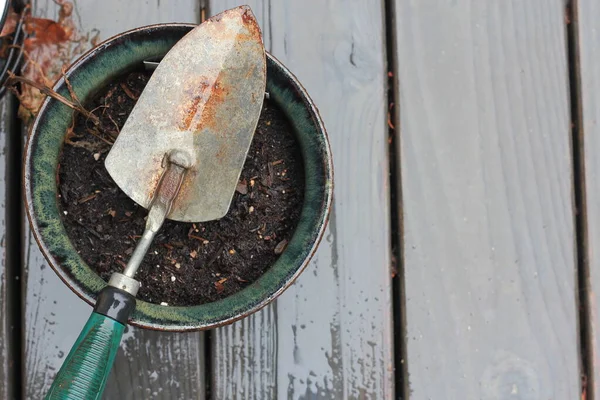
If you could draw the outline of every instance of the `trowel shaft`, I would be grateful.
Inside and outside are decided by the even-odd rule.
[[[157,187],[152,204],[149,211],[144,232],[124,270],[124,275],[133,279],[156,234],[161,227],[168,214],[181,186],[182,181],[186,171],[189,166],[189,162],[186,156],[180,153],[174,153],[165,156],[167,167],[160,180]]]

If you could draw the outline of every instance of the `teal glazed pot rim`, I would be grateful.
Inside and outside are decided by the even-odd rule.
[[[273,265],[255,282],[239,292],[218,301],[197,306],[181,307],[162,306],[138,300],[136,309],[129,322],[133,325],[157,330],[182,331],[210,329],[236,321],[264,307],[290,286],[307,265],[323,235],[331,206],[333,186],[332,160],[325,128],[314,104],[296,78],[274,57],[267,55],[267,89],[271,98],[286,115],[292,126],[303,157],[305,172],[305,190],[303,207],[298,225],[286,249]],[[31,128],[27,144],[24,165],[24,187],[27,213],[35,238],[48,262],[61,279],[78,295],[90,304],[94,304],[98,293],[106,284],[80,257],[68,237],[59,213],[57,180],[59,155],[62,149],[65,133],[73,118],[72,109],[51,98],[46,98]],[[116,36],[102,43],[84,55],[71,66],[66,74],[78,98],[83,101],[89,99],[116,77],[141,64],[143,60],[161,57],[195,25],[184,24],[160,24],[135,29]],[[69,99],[67,87],[62,77],[53,88]]]

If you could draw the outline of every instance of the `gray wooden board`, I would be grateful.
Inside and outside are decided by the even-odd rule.
[[[6,238],[7,234],[6,229],[6,201],[7,189],[6,162],[7,136],[15,134],[14,129],[12,110],[13,98],[9,94],[0,99],[0,237],[0,310],[0,399],[12,399],[19,390],[16,386],[14,364],[15,357],[20,357],[13,350],[13,340],[20,340],[14,336],[10,316],[14,310],[11,300],[11,292],[21,284],[17,281],[10,281],[11,277],[6,272]]]
[[[600,129],[598,122],[600,118],[600,72],[598,68],[600,61],[600,33],[598,29],[598,22],[600,18],[600,4],[594,0],[580,0],[575,2],[574,19],[578,41],[582,120],[583,150],[583,156],[585,173],[586,210],[587,230],[587,257],[590,274],[589,279],[586,283],[588,291],[584,294],[588,296],[591,320],[587,321],[591,334],[590,348],[588,348],[587,356],[592,358],[592,376],[587,377],[592,385],[593,395],[587,399],[599,398],[600,392],[600,320],[598,314],[600,307],[600,255],[599,251],[600,233]]]
[[[404,266],[408,378],[406,392],[413,399],[576,399],[580,397],[580,380],[577,325],[575,245],[570,138],[570,122],[564,5],[562,0],[450,1],[396,1],[395,6],[399,92],[401,145],[400,150],[403,202],[404,240]]]
[[[308,269],[272,306],[231,326],[218,329],[213,336],[213,393],[217,399],[357,399],[391,399],[394,393],[390,272],[390,226],[386,110],[386,83],[383,2],[367,0],[346,1],[298,0],[281,1],[267,0],[248,0],[261,25],[267,48],[297,76],[317,104],[329,133],[335,168],[335,203],[326,235]],[[216,1],[210,3],[211,14],[239,5],[235,0]]]
[[[25,307],[25,395],[27,399],[38,399],[43,398],[61,364],[91,312],[91,308],[70,291],[59,279],[45,261],[29,231],[26,231],[25,253],[27,271]],[[200,333],[175,334],[149,331],[128,327],[105,392],[105,399],[200,399],[205,397],[204,372],[204,336]],[[98,28],[101,40],[131,28],[159,22],[198,22],[200,13],[198,0],[179,1],[176,8],[171,2],[162,1],[126,2],[115,0],[101,2],[81,1],[75,3],[75,20],[84,33]],[[51,1],[38,1],[35,6],[34,15],[56,18],[57,11],[56,4]]]

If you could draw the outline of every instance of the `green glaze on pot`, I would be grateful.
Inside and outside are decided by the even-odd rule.
[[[332,162],[326,133],[318,112],[305,91],[292,74],[272,56],[267,55],[267,89],[272,99],[286,115],[294,129],[302,153],[306,178],[303,208],[297,228],[285,251],[263,276],[240,292],[218,301],[197,306],[181,307],[162,306],[138,300],[136,309],[129,323],[146,328],[177,331],[207,329],[229,323],[244,317],[269,303],[291,284],[307,265],[323,234],[331,205],[332,189]],[[73,111],[55,99],[47,98],[34,122],[26,148],[24,180],[28,216],[35,236],[45,256],[54,270],[67,285],[88,303],[93,304],[98,293],[106,284],[80,257],[68,237],[59,214],[57,180],[59,159],[66,131],[73,121]],[[76,61],[69,69],[66,75],[79,99],[90,99],[116,77],[142,64],[143,60],[161,57],[194,25],[162,24],[137,29],[121,34],[101,44]],[[63,78],[53,88],[68,99],[69,95]]]

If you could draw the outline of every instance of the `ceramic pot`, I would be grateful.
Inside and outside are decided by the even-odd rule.
[[[305,190],[303,207],[298,225],[286,249],[277,260],[258,280],[239,292],[215,302],[194,306],[180,307],[162,306],[139,300],[129,323],[145,328],[173,331],[203,330],[227,324],[242,318],[260,309],[272,301],[290,285],[306,267],[323,234],[331,206],[332,194],[332,163],[327,135],[317,109],[297,79],[274,57],[267,55],[267,90],[271,98],[289,119],[300,147],[305,169]],[[73,111],[54,99],[46,98],[32,126],[27,144],[24,165],[24,183],[27,214],[35,237],[49,264],[63,281],[78,295],[92,305],[98,293],[106,284],[80,257],[68,237],[59,213],[57,180],[58,164],[66,131],[73,119]],[[116,36],[97,46],[71,65],[66,75],[80,100],[88,100],[115,78],[141,65],[144,60],[160,58],[194,26],[182,24],[160,24],[135,29]],[[53,89],[69,98],[65,81],[61,78]]]

